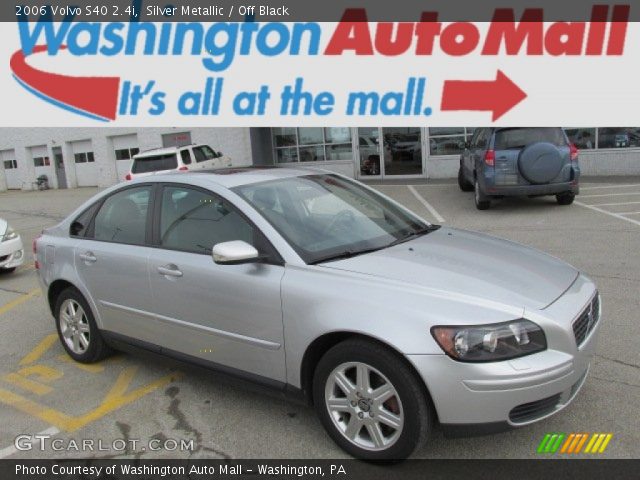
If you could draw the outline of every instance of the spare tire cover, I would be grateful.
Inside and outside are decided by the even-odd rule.
[[[540,142],[529,145],[522,150],[519,156],[518,165],[521,175],[528,181],[534,184],[540,184],[549,183],[559,175],[563,167],[564,160],[560,152],[557,147],[550,143],[544,142]]]

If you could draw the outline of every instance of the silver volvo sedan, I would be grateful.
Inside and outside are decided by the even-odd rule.
[[[449,435],[493,432],[537,422],[567,407],[585,382],[600,325],[600,299],[594,283],[568,264],[536,250],[481,234],[430,224],[375,190],[343,176],[318,170],[275,168],[238,168],[199,173],[171,173],[117,185],[93,197],[60,224],[46,230],[34,243],[39,278],[64,348],[75,361],[97,362],[115,348],[133,345],[249,379],[313,404],[330,437],[352,456],[370,460],[402,459],[410,455],[437,424]]]

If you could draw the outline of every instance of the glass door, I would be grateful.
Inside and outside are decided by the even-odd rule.
[[[423,158],[422,135],[420,127],[360,127],[358,131],[357,142],[359,166],[359,178],[414,177],[423,175]]]
[[[357,147],[359,163],[359,178],[382,178],[382,169],[380,141],[380,128],[376,127],[362,127],[358,129],[358,134],[355,140]]]
[[[419,176],[423,174],[422,136],[420,127],[382,127],[384,170],[384,176]]]

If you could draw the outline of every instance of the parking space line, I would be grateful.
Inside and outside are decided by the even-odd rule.
[[[413,185],[408,185],[407,187],[414,196],[433,216],[437,221],[441,223],[445,222],[445,220],[436,210],[431,204],[418,193]]]
[[[640,187],[640,184],[631,184],[619,185],[615,184],[617,185],[610,185],[588,186],[580,186],[581,190],[589,190],[604,189],[625,188]]]
[[[19,363],[20,366],[28,365],[36,362],[58,339],[58,335],[54,333],[47,336],[32,350],[24,357],[22,359]]]
[[[622,206],[629,205],[640,204],[640,202],[624,202],[620,203],[613,203],[597,204],[589,205],[595,207],[614,206]]]
[[[628,193],[615,193],[601,194],[585,195],[581,195],[581,198],[592,198],[599,197],[620,196],[635,196],[640,195],[640,192],[632,192]]]
[[[608,211],[598,207],[594,205],[590,205],[575,201],[574,204],[605,214],[614,217],[636,225],[640,226],[640,221],[625,217],[624,215]]]
[[[0,459],[6,458],[18,452],[18,450],[15,445],[11,445],[0,450]],[[61,432],[59,429],[53,426],[36,434],[40,436],[45,435],[49,435],[53,436]]]
[[[27,301],[35,296],[39,295],[41,289],[37,288],[21,296],[14,300],[13,300],[2,306],[0,306],[0,315],[5,313]]]
[[[635,211],[637,212],[620,212],[621,215],[635,215],[640,214],[640,211]]]

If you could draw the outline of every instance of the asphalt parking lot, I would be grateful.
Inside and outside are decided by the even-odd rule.
[[[303,458],[342,458],[346,455],[325,434],[312,409],[285,401],[242,386],[211,373],[176,362],[143,355],[119,354],[102,363],[88,366],[70,362],[56,339],[53,320],[39,291],[35,271],[30,261],[13,274],[0,276],[0,424],[0,458],[79,457]],[[640,350],[637,343],[640,336],[640,178],[587,179],[574,206],[558,207],[554,198],[506,199],[496,202],[489,211],[478,212],[473,205],[473,193],[462,193],[453,182],[375,186],[432,222],[486,232],[544,250],[575,265],[598,283],[603,299],[603,323],[596,356],[588,380],[575,402],[560,414],[532,426],[499,435],[449,440],[436,430],[427,446],[415,453],[418,458],[540,458],[536,450],[544,435],[551,432],[576,433],[613,433],[613,438],[602,458],[637,458],[640,453]],[[5,218],[22,236],[28,252],[34,236],[47,226],[53,225],[98,190],[79,189],[53,191],[0,193],[0,217]],[[58,440],[55,452],[50,441],[42,452],[37,441],[29,451],[17,451],[13,444],[16,435],[40,433]],[[72,445],[93,439],[94,451],[79,451]],[[130,440],[141,440],[134,448]]]

